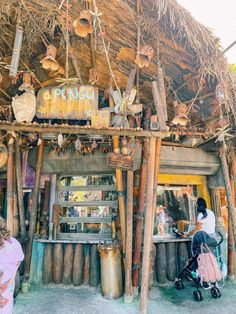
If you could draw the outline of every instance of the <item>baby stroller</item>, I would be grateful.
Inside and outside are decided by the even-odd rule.
[[[211,290],[211,294],[213,298],[220,298],[221,294],[218,283],[224,276],[222,275],[224,264],[222,260],[221,252],[221,248],[220,246],[223,241],[223,237],[221,233],[219,233],[219,240],[217,236],[217,240],[212,238],[205,232],[200,231],[197,238],[201,241],[192,241],[192,258],[190,258],[180,274],[175,280],[175,287],[179,290],[184,289],[184,285],[182,279],[185,277],[195,281],[196,285],[196,290],[192,293],[196,301],[202,301],[203,297],[202,293],[200,289],[201,287],[205,290]],[[177,237],[181,237],[181,233],[175,230]]]

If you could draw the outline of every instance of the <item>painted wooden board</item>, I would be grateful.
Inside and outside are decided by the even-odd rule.
[[[37,96],[37,100],[36,115],[38,118],[55,119],[74,119],[82,120],[91,119],[92,111],[98,110],[98,88],[94,86],[90,85],[67,84],[62,86],[47,87],[40,89]]]

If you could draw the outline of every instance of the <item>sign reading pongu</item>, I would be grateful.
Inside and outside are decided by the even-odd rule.
[[[82,120],[91,119],[92,111],[97,110],[98,108],[98,88],[91,85],[66,84],[68,85],[53,87],[48,87],[40,89],[37,96],[37,104],[36,115],[38,118],[53,119],[80,119]]]

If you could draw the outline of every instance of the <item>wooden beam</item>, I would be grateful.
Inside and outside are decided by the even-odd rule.
[[[14,231],[14,181],[14,140],[13,138],[10,134],[8,137],[8,153],[7,172],[7,227],[10,231],[11,235],[13,235]]]
[[[30,214],[30,219],[29,236],[29,240],[27,249],[26,260],[26,280],[29,279],[30,267],[32,252],[32,248],[33,242],[36,226],[38,203],[40,185],[40,181],[42,165],[43,161],[44,145],[44,140],[42,139],[41,143],[38,147],[37,161],[35,175],[35,182],[33,191],[33,195],[32,210]]]
[[[6,121],[0,123],[0,130],[20,132],[34,132],[42,134],[45,133],[50,133],[61,134],[59,133],[74,135],[95,135],[93,134],[108,136],[126,136],[130,137],[134,136],[139,137],[165,137],[173,135],[179,135],[208,136],[209,134],[208,132],[200,131],[192,131],[188,129],[163,131],[151,131],[136,129],[123,129],[123,130],[115,128],[100,129],[96,129],[91,127],[82,126],[60,125],[38,124],[32,123],[34,124],[23,124],[15,123],[13,124]]]
[[[133,257],[133,277],[132,279],[133,283],[133,287],[136,288],[138,287],[138,283],[140,264],[141,256],[142,234],[144,215],[145,195],[146,191],[147,175],[147,168],[148,154],[149,144],[148,139],[145,139],[143,144],[142,157],[142,161],[140,173],[139,187],[138,198],[138,205],[136,217],[135,232],[134,254]]]
[[[140,312],[142,314],[148,314],[148,291],[149,283],[150,261],[151,243],[151,239],[153,235],[153,197],[154,175],[155,159],[156,143],[156,139],[152,137],[150,140],[150,148],[149,152],[150,152],[148,160],[147,179],[148,181],[146,197],[146,208],[145,217],[144,238],[144,242],[143,240],[144,246],[143,252],[142,269],[142,277],[141,281]]]
[[[132,303],[133,299],[132,278],[132,253],[133,231],[133,186],[134,174],[132,170],[128,170],[127,175],[127,205],[126,226],[126,242],[125,249],[126,247],[125,262],[125,287],[124,302],[127,303]]]

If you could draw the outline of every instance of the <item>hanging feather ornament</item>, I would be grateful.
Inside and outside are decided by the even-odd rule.
[[[33,119],[35,115],[36,109],[36,99],[34,89],[32,85],[31,86],[32,77],[31,79],[31,74],[27,72],[26,71],[23,75],[23,84],[19,87],[19,91],[23,91],[24,93],[19,96],[17,94],[14,98],[13,96],[12,105],[13,111],[17,122],[32,122]]]
[[[85,10],[81,12],[79,18],[78,18],[73,22],[73,26],[77,35],[81,37],[86,37],[88,34],[93,32],[92,13],[91,15],[90,11]]]
[[[135,64],[137,64],[139,68],[148,67],[149,67],[150,63],[151,60],[154,54],[154,51],[152,47],[147,45],[146,45],[141,48],[142,49],[138,53],[135,60]]]
[[[75,142],[75,147],[76,151],[81,151],[81,146],[82,148],[81,142],[79,138],[77,138],[77,140]]]
[[[55,58],[56,58],[57,50],[57,48],[52,45],[49,45],[47,46],[46,57],[41,60],[40,63],[41,63],[43,68],[47,70],[56,71],[59,69],[59,65]]]
[[[18,25],[16,27],[16,31],[14,45],[13,51],[10,68],[9,75],[11,77],[16,77],[19,63],[20,57],[20,53],[22,45],[23,33],[23,27]]]

